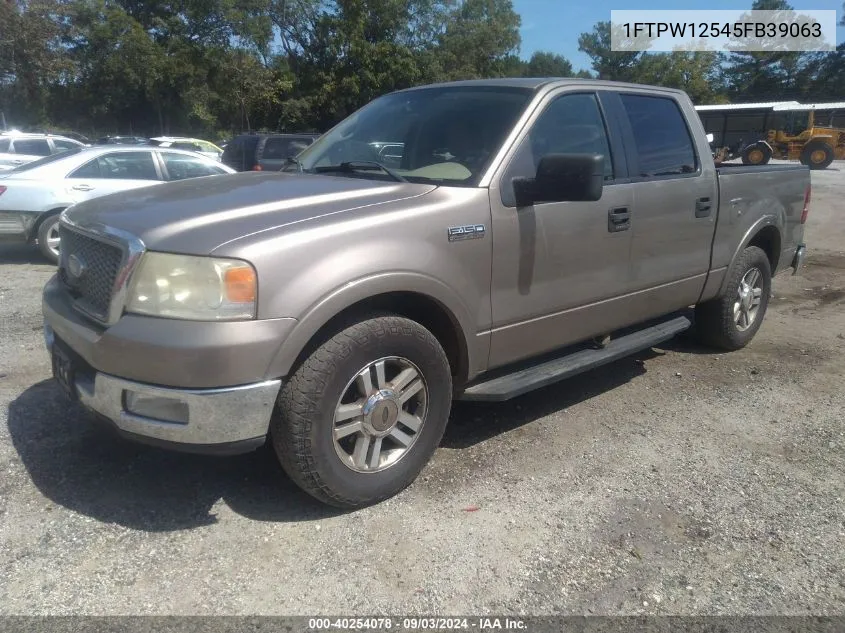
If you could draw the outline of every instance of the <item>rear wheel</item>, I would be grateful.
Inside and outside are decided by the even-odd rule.
[[[58,225],[60,214],[57,213],[47,217],[41,222],[37,233],[38,247],[43,256],[54,264],[58,263],[60,242],[58,229]]]
[[[755,143],[744,148],[742,152],[742,163],[748,165],[756,165],[767,164],[770,160],[772,156],[772,151],[769,146],[763,143]]]
[[[801,155],[801,163],[814,170],[827,168],[833,161],[835,157],[834,151],[832,147],[823,141],[811,141],[804,146]]]
[[[724,295],[696,306],[695,313],[696,334],[703,343],[726,350],[736,350],[746,346],[753,338],[761,325],[768,306],[771,290],[771,267],[767,254],[757,246],[750,246],[745,249],[729,272],[728,282]]]
[[[327,504],[348,508],[365,506],[395,495],[410,484],[426,465],[442,437],[451,407],[452,385],[449,362],[437,339],[417,322],[391,315],[359,319],[340,330],[311,353],[282,387],[271,426],[272,445],[285,471],[305,491]]]

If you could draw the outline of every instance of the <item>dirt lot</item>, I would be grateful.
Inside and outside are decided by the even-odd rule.
[[[776,278],[774,300],[758,338],[744,351],[720,355],[684,339],[500,406],[457,406],[442,446],[418,482],[397,498],[363,511],[338,514],[312,501],[285,478],[268,450],[236,458],[188,457],[118,440],[68,403],[52,383],[41,333],[40,288],[53,271],[30,249],[0,245],[0,614],[270,614],[367,613],[826,614],[845,613],[845,389],[845,164],[836,167],[813,175],[814,199],[806,235],[812,255],[800,276]]]

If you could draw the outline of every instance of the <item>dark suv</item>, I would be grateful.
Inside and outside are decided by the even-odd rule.
[[[260,171],[265,170],[278,171],[284,166],[287,158],[295,156],[315,141],[320,135],[316,133],[303,133],[299,134],[245,134],[237,136],[225,147],[221,161],[228,166],[238,171]]]

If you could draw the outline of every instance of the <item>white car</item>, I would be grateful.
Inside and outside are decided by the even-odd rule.
[[[84,147],[83,143],[67,137],[43,134],[34,134],[14,132],[0,135],[0,173],[46,156],[57,154],[72,149]]]
[[[209,158],[219,161],[222,157],[223,149],[212,143],[206,140],[189,137],[181,137],[161,136],[159,137],[153,137],[149,140],[157,146],[178,149],[182,149],[199,153]]]
[[[237,173],[234,169],[194,152],[149,146],[110,145],[106,146],[78,148],[38,159],[9,171],[0,172],[0,241],[37,242],[42,254],[52,262],[57,263],[60,243],[57,224],[61,211],[78,202],[121,191],[183,179]]]

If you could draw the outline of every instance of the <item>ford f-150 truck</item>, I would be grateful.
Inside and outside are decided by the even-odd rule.
[[[704,129],[686,93],[655,87],[569,78],[459,81],[419,87],[383,95],[342,121],[278,171],[212,176],[111,195],[77,204],[62,213],[59,270],[43,289],[44,330],[55,377],[68,394],[131,438],[184,450],[231,453],[251,450],[269,440],[286,472],[304,490],[327,504],[356,508],[394,495],[416,479],[440,441],[454,400],[503,401],[667,340],[687,328],[714,348],[735,350],[748,344],[762,325],[774,274],[802,266],[811,174],[806,166],[715,166]],[[382,162],[379,147],[391,143],[391,165]]]

